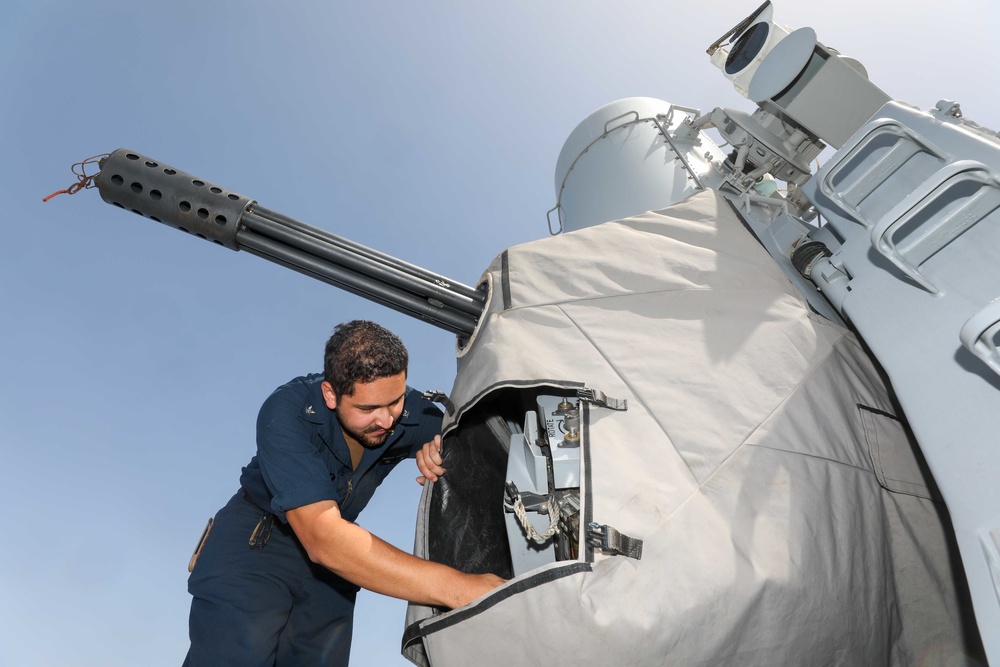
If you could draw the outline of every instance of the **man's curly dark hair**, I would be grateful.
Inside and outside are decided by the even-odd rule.
[[[365,383],[406,372],[408,367],[408,353],[403,343],[396,335],[374,322],[362,320],[354,320],[336,326],[325,347],[324,376],[337,396],[352,396],[357,382]]]

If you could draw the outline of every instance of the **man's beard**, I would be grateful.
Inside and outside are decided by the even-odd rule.
[[[345,434],[352,438],[366,449],[377,449],[383,445],[391,433],[392,429],[382,429],[374,425],[364,432],[360,432],[350,429],[341,422],[341,427]],[[373,433],[379,431],[385,431],[380,435],[374,436]]]

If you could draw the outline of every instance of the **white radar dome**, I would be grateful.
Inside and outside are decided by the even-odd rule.
[[[661,130],[671,131],[697,110],[680,107],[655,98],[635,97],[613,102],[594,111],[576,127],[566,140],[558,158],[555,175],[556,207],[549,213],[550,232],[569,231],[666,207],[696,192],[697,186]],[[696,173],[711,170],[702,154],[709,148],[719,151],[710,141],[695,154],[688,152],[689,145],[681,146],[686,161]]]

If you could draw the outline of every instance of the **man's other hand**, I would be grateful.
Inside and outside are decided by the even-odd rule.
[[[417,452],[416,459],[416,463],[421,475],[415,479],[420,485],[424,485],[427,480],[435,482],[447,471],[442,467],[443,461],[441,453],[441,436],[437,434],[431,442],[425,443],[421,449]]]
[[[476,575],[466,575],[468,583],[461,591],[456,593],[458,596],[456,603],[452,608],[456,608],[468,604],[498,587],[508,582],[495,574],[487,573]]]

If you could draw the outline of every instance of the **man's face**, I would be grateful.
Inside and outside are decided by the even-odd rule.
[[[323,394],[327,407],[336,410],[337,417],[345,434],[366,448],[375,449],[382,445],[391,433],[391,429],[402,413],[406,389],[406,373],[378,379],[368,383],[355,382],[353,395],[336,396],[330,384],[325,381],[322,385]]]

